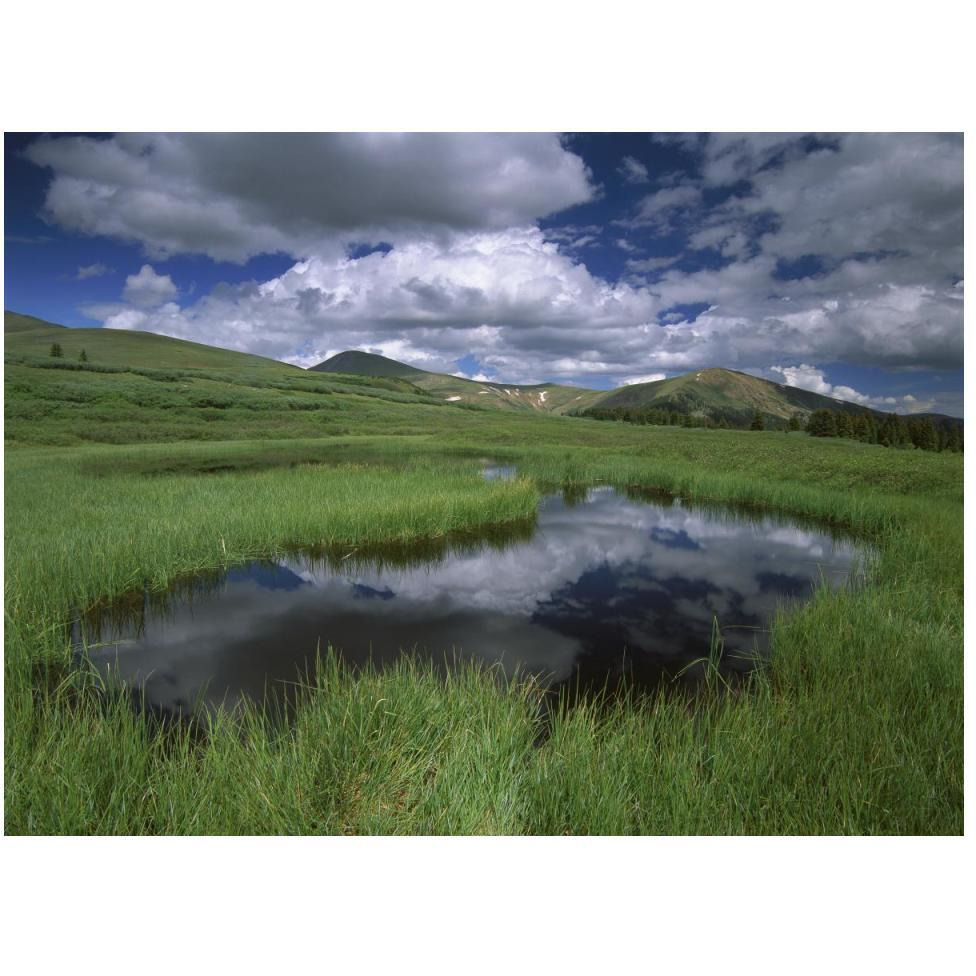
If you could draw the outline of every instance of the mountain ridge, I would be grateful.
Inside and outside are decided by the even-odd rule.
[[[724,420],[734,426],[748,423],[757,413],[774,422],[785,422],[794,417],[803,422],[815,411],[824,409],[853,415],[869,413],[877,417],[886,416],[887,412],[722,367],[710,367],[647,383],[631,384],[605,391],[555,384],[524,385],[474,380],[422,370],[376,354],[347,349],[310,369],[323,372],[362,371],[362,375],[401,375],[431,393],[456,402],[461,401],[506,409],[532,409],[550,413],[577,414],[592,411],[659,410],[709,418],[717,423]],[[922,413],[914,416],[943,419],[959,423],[961,419],[935,413]],[[389,373],[370,373],[370,369],[394,371]]]
[[[426,370],[379,355],[358,350],[346,350],[316,365],[310,371],[400,380],[448,403],[513,411],[530,411],[562,415],[598,411],[621,418],[629,412],[653,411],[687,414],[737,426],[745,425],[758,413],[777,426],[795,417],[802,422],[817,410],[885,417],[887,412],[721,367],[711,367],[648,383],[633,384],[603,391],[556,383],[508,384],[493,380],[476,380]],[[54,341],[63,347],[65,358],[76,359],[83,348],[106,364],[214,368],[265,368],[292,372],[301,368],[281,361],[148,332],[96,328],[86,329],[70,328],[32,316],[5,309],[5,355],[47,356]],[[927,412],[911,416],[962,424],[962,418]]]
[[[348,349],[312,367],[310,371],[336,373],[351,372],[361,375],[390,376],[405,379],[422,389],[449,402],[506,410],[525,410],[561,414],[593,404],[601,397],[603,392],[553,383],[529,384],[508,384],[495,381],[482,381],[419,369],[381,355]]]

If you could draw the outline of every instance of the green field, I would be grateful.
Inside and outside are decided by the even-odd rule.
[[[146,332],[98,328],[72,329],[29,316],[5,310],[5,356],[48,357],[52,344],[59,343],[66,361],[77,361],[83,349],[90,359],[101,364],[134,367],[160,367],[207,369],[269,369],[279,372],[295,373],[297,368],[274,360]]]
[[[396,378],[352,377],[222,362],[207,368],[167,359],[162,338],[153,365],[108,361],[86,346],[84,369],[52,368],[45,354],[17,347],[8,333],[5,559],[5,812],[7,833],[961,833],[963,812],[962,457],[794,434],[633,426],[521,411],[461,409]],[[818,519],[872,542],[879,555],[859,589],[822,593],[774,627],[771,665],[740,694],[660,695],[642,706],[580,707],[557,716],[548,742],[536,748],[536,692],[470,667],[446,682],[417,662],[353,679],[327,656],[292,725],[274,727],[257,712],[218,721],[201,736],[177,729],[153,730],[121,702],[106,702],[89,677],[71,668],[67,622],[72,611],[143,585],[159,588],[190,570],[217,569],[294,546],[449,540],[453,533],[532,519],[541,490],[597,482],[665,489],[693,501],[744,505]],[[483,457],[516,463],[521,476],[512,482],[485,482],[478,474]]]

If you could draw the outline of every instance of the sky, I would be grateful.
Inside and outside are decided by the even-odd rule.
[[[5,307],[70,326],[146,330],[310,366],[346,349],[363,349],[430,370],[512,383],[557,382],[604,389],[719,365],[883,410],[963,414],[963,140],[960,134],[551,134],[126,134],[8,134],[5,139]]]

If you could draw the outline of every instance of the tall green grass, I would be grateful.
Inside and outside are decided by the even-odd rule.
[[[622,428],[566,419],[430,410],[453,418],[436,436],[416,436],[416,416],[393,403],[384,436],[236,443],[24,449],[8,451],[6,487],[5,828],[12,833],[954,833],[962,830],[962,519],[960,458],[819,441],[796,435]],[[277,727],[252,710],[244,719],[224,717],[201,738],[175,730],[156,732],[122,702],[107,703],[69,669],[66,620],[73,609],[145,584],[158,588],[185,572],[220,567],[297,544],[350,545],[447,536],[484,524],[531,519],[541,489],[601,481],[672,491],[689,500],[810,516],[871,540],[878,554],[869,576],[857,589],[819,592],[813,601],[776,621],[770,666],[733,693],[688,696],[666,692],[638,706],[582,704],[555,715],[548,741],[536,749],[538,693],[471,666],[445,681],[417,661],[353,678],[326,656],[292,724]],[[485,482],[478,476],[479,458],[514,461],[522,476],[513,482]]]

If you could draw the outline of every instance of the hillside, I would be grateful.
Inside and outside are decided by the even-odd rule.
[[[313,373],[272,360],[145,333],[71,329],[8,312],[5,321],[5,440],[8,445],[242,440],[268,438],[319,438],[355,432],[383,433],[395,422],[403,431],[420,434],[469,419],[402,378]],[[61,344],[63,357],[50,356],[51,342]],[[83,347],[88,361],[78,360]]]
[[[313,371],[376,376],[398,377],[402,378],[435,375],[380,355],[354,350],[350,350],[338,354],[325,361],[309,368]]]
[[[724,419],[733,425],[745,423],[757,412],[768,418],[783,420],[796,416],[803,420],[815,410],[823,409],[854,414],[864,413],[865,407],[728,369],[710,368],[668,379],[623,387],[607,394],[598,402],[599,409],[628,408],[654,409],[708,417],[717,421]]]
[[[524,385],[472,380],[457,376],[427,371],[378,355],[355,350],[345,351],[307,370],[275,360],[146,332],[105,329],[75,329],[5,310],[5,361],[9,370],[18,366],[65,370],[87,365],[89,370],[198,370],[311,379],[315,374],[351,389],[367,386],[416,398],[416,402],[486,407],[511,412],[603,415],[610,419],[629,419],[619,415],[626,411],[660,411],[694,416],[745,427],[757,412],[779,425],[795,416],[802,422],[815,410],[823,409],[855,415],[870,412],[878,419],[887,415],[855,404],[724,368],[709,368],[663,380],[601,391],[552,383]],[[962,420],[935,414],[924,414],[938,425],[961,426]],[[58,343],[64,352],[62,361],[50,357],[51,344]],[[79,364],[79,355],[84,348],[89,363]]]
[[[505,410],[536,411],[559,414],[593,405],[604,396],[602,392],[555,384],[522,385],[477,381],[451,375],[421,370],[382,356],[356,351],[345,351],[313,367],[311,371],[353,373],[372,376],[393,376],[407,379],[416,386],[446,402],[471,404]]]
[[[77,361],[83,348],[90,362],[113,366],[232,370],[260,368],[295,373],[299,368],[271,359],[146,332],[97,328],[69,328],[29,316],[4,310],[4,357],[48,357],[52,343],[61,344],[65,360]]]

